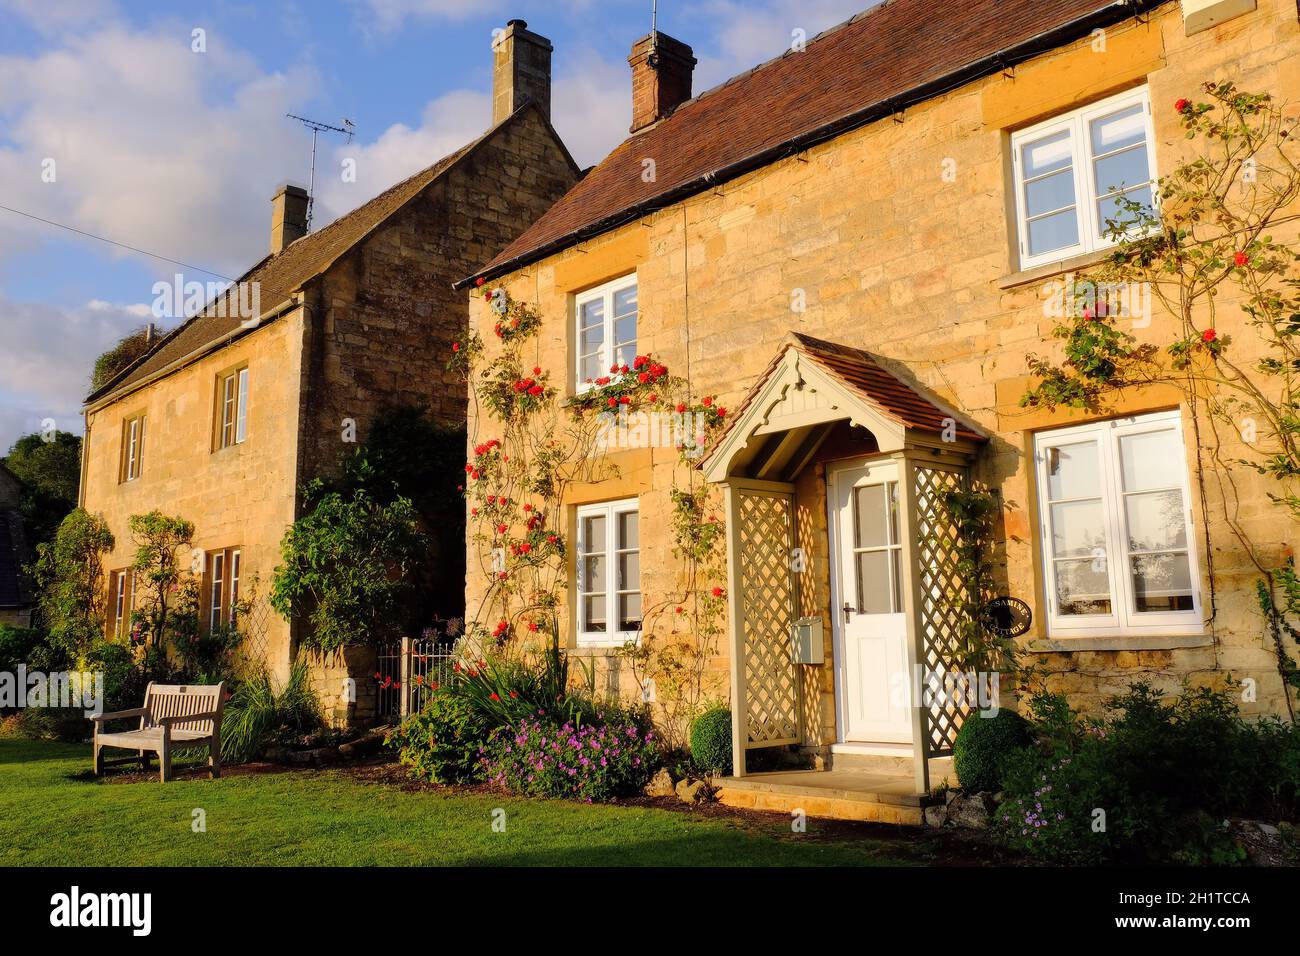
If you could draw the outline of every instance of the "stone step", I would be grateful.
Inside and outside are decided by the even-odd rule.
[[[921,826],[926,798],[914,793],[910,782],[898,776],[840,770],[760,773],[740,778],[725,777],[719,780],[718,798],[725,806],[785,813],[800,811],[812,817]]]
[[[828,769],[844,771],[857,771],[876,774],[911,778],[914,774],[914,758],[907,756],[878,755],[841,752],[831,752]]]

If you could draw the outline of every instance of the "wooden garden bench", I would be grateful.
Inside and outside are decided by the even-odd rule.
[[[93,716],[94,726],[94,772],[97,777],[108,766],[139,761],[143,769],[148,769],[152,752],[159,755],[161,783],[171,779],[171,754],[176,747],[209,747],[209,774],[214,779],[220,776],[220,731],[224,699],[224,684],[208,685],[164,685],[151,682],[147,688],[143,707]],[[139,729],[107,733],[104,726],[108,721],[139,717]],[[105,760],[101,752],[104,746],[137,751],[138,756]]]

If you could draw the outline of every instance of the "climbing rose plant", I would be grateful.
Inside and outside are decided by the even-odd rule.
[[[1259,602],[1285,683],[1300,687],[1300,673],[1284,641],[1299,639],[1300,589],[1290,558],[1266,554],[1239,520],[1240,493],[1233,476],[1243,467],[1274,480],[1270,498],[1293,521],[1300,521],[1300,257],[1275,231],[1295,218],[1287,212],[1300,197],[1300,149],[1294,141],[1294,126],[1267,94],[1248,93],[1225,81],[1204,84],[1202,102],[1182,97],[1171,105],[1196,153],[1159,181],[1156,210],[1126,199],[1119,204],[1118,218],[1107,222],[1107,234],[1119,245],[1071,297],[1064,319],[1053,332],[1065,355],[1061,362],[1031,355],[1030,368],[1038,380],[1021,399],[1024,406],[1100,409],[1118,389],[1155,384],[1173,385],[1183,392],[1198,435],[1200,452],[1211,460],[1204,472],[1215,482],[1226,506],[1222,518],[1261,574]],[[1174,319],[1174,331],[1161,342],[1142,341],[1128,330],[1140,316],[1116,311],[1101,290],[1116,289],[1148,292]],[[1219,329],[1224,319],[1238,328],[1239,341]]]
[[[492,331],[485,339],[472,331],[452,346],[449,366],[465,376],[473,409],[469,450],[459,487],[466,501],[471,572],[483,583],[477,607],[468,609],[466,630],[469,652],[507,659],[536,656],[545,644],[553,654],[559,644],[561,597],[567,590],[570,561],[562,512],[575,485],[594,485],[618,477],[609,439],[611,429],[644,412],[668,416],[680,438],[678,468],[691,473],[687,484],[700,481],[688,467],[723,427],[728,413],[712,396],[692,397],[689,385],[652,354],[637,355],[587,382],[578,396],[562,398],[550,372],[531,359],[543,318],[533,306],[514,300],[504,288],[479,288],[494,315]],[[706,662],[715,653],[723,591],[712,576],[721,570],[715,547],[684,546],[680,535],[676,552],[684,564],[675,581],[662,582],[667,599],[643,607],[641,639],[631,645],[637,664],[633,673],[644,686],[658,674],[673,674],[663,686],[656,679],[656,696],[667,711],[685,714],[704,703]],[[719,531],[708,532],[710,545],[722,528],[715,515],[705,515],[707,491],[674,487],[672,500],[689,500]]]

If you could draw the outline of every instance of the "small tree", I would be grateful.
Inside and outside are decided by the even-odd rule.
[[[20,482],[22,490],[20,509],[28,541],[34,546],[52,539],[60,523],[77,505],[80,474],[82,441],[80,437],[68,432],[57,431],[50,435],[32,433],[19,438],[10,449],[3,463]]]
[[[184,558],[191,549],[194,530],[192,522],[154,510],[146,514],[130,516],[128,527],[138,551],[131,566],[135,574],[138,607],[132,616],[134,641],[156,651],[162,649],[173,630],[187,632],[197,628],[197,602],[183,602],[183,582],[187,569]]]
[[[362,488],[349,492],[325,491],[321,482],[315,480],[303,492],[315,506],[289,528],[281,542],[281,563],[275,570],[270,599],[272,605],[284,618],[304,617],[311,626],[302,644],[317,651],[334,651],[346,645],[383,643],[400,636],[413,586],[409,576],[427,548],[427,540],[419,529],[416,511],[410,500],[401,496],[384,505]]]
[[[94,364],[90,382],[91,390],[95,391],[107,384],[130,365],[142,357],[165,332],[142,325],[124,336],[111,348],[99,356]]]
[[[103,518],[79,508],[69,513],[60,524],[52,542],[39,544],[33,570],[38,593],[38,615],[40,623],[48,631],[51,644],[71,660],[80,657],[103,635],[105,600],[103,557],[114,549],[114,539]]]

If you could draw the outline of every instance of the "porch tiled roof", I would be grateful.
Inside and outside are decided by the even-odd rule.
[[[477,274],[493,278],[770,162],[794,154],[818,142],[1024,60],[1158,4],[1159,0],[964,0],[958,3],[938,3],[933,0],[887,0],[810,40],[802,52],[790,51],[683,103],[666,119],[628,138]],[[657,174],[647,183],[642,166],[644,157],[654,157]]]
[[[906,427],[939,434],[944,431],[948,418],[956,422],[955,435],[979,443],[987,442],[987,437],[969,427],[954,413],[939,406],[882,366],[867,352],[853,347],[827,341],[797,332],[790,332],[777,353],[729,419],[729,427],[715,440],[715,448],[743,418],[746,411],[790,349],[794,349],[853,388],[883,414]]]

